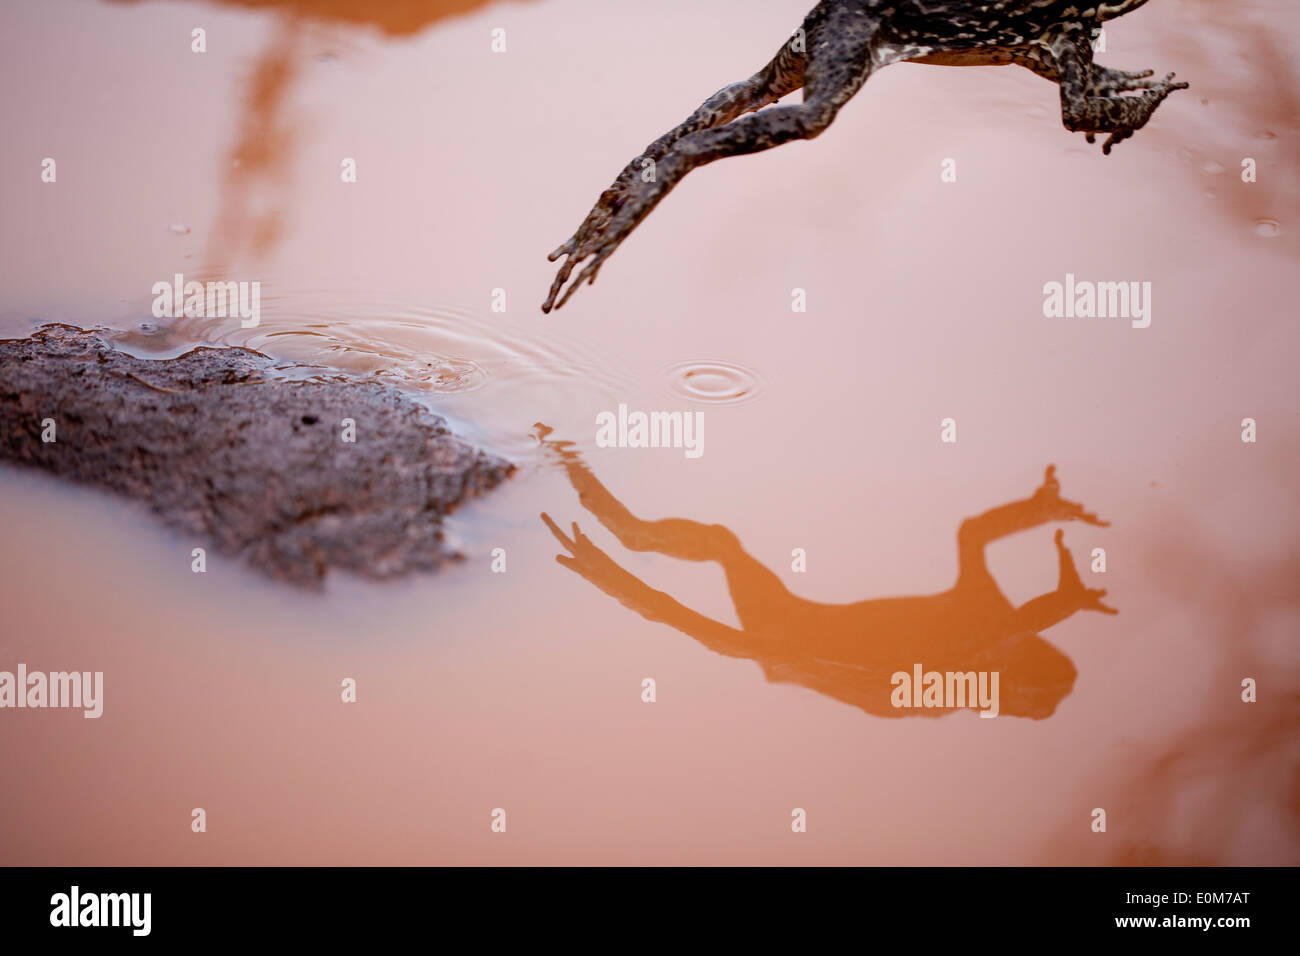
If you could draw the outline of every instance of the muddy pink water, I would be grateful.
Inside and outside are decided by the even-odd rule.
[[[474,439],[523,466],[514,480],[452,521],[468,560],[451,570],[384,586],[335,578],[322,596],[296,593],[213,556],[204,575],[190,571],[191,542],[157,526],[140,508],[8,466],[0,471],[0,668],[104,671],[104,715],[9,709],[0,714],[0,861],[12,863],[745,863],[1300,862],[1296,390],[1297,11],[1289,2],[1157,2],[1108,26],[1103,63],[1177,72],[1192,83],[1109,158],[1060,126],[1055,88],[1024,70],[894,66],[875,76],[823,137],[692,173],[562,312],[538,311],[554,270],[545,260],[621,166],[714,90],[762,65],[803,15],[806,0],[618,5],[588,0],[389,5],[343,20],[326,4],[9,2],[2,11],[0,333],[20,336],[47,320],[110,328],[137,354],[174,355],[196,342],[250,345],[291,362],[374,375],[413,391]],[[1078,670],[1074,686],[1047,719],[881,719],[800,683],[769,683],[755,662],[718,655],[684,631],[645,619],[564,566],[540,513],[579,526],[638,581],[725,625],[740,626],[719,565],[628,551],[583,508],[565,472],[537,448],[535,422],[571,442],[608,490],[637,515],[723,524],[795,593],[829,604],[941,592],[954,582],[960,521],[1031,493],[1055,462],[1063,491],[1113,523],[1065,527],[1086,585],[1107,588],[1118,617],[1081,612],[1041,632]],[[153,320],[151,286],[176,274],[262,283],[262,322]],[[705,412],[704,451],[596,447],[595,415],[618,407]],[[1151,282],[1151,322],[1043,317],[1043,285],[1078,279]],[[1014,604],[1057,586],[1051,525],[991,544],[988,564]],[[207,833],[190,832],[193,807],[207,810]],[[357,704],[339,701],[345,677],[357,680]],[[1258,681],[1258,703],[1241,702],[1244,677]],[[791,833],[791,809],[807,811],[807,833]],[[507,810],[507,833],[490,832],[493,808]],[[57,183],[40,182],[43,158],[56,159]],[[1107,833],[1089,829],[1096,807],[1108,810]],[[957,442],[940,442],[942,419],[955,419]],[[1256,420],[1257,442],[1241,441],[1243,418]],[[656,680],[657,702],[642,702],[642,679]]]

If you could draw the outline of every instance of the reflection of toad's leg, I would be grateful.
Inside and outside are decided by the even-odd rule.
[[[1104,604],[1101,599],[1107,592],[1103,589],[1086,589],[1080,579],[1069,551],[1063,543],[1063,532],[1058,529],[1055,538],[1059,561],[1059,579],[1057,590],[1033,599],[1016,609],[1012,616],[1013,634],[1033,634],[1046,629],[1081,610],[1093,610],[1116,615],[1116,610]]]
[[[1100,526],[1109,524],[1084,509],[1083,505],[1060,498],[1060,485],[1055,476],[1055,466],[1048,465],[1044,482],[1032,497],[995,508],[962,522],[958,534],[960,570],[958,588],[997,589],[985,563],[984,547],[994,540],[1050,522],[1076,520]]]
[[[635,516],[602,485],[576,451],[551,445],[557,450],[582,504],[630,550],[655,553],[690,561],[717,561],[724,569],[737,614],[745,630],[754,633],[770,630],[793,615],[806,603],[789,592],[779,578],[745,551],[734,534],[726,527],[677,518],[648,521]]]
[[[748,635],[690,609],[663,592],[655,590],[620,566],[590,541],[575,522],[572,526],[572,535],[566,535],[547,514],[542,513],[542,520],[569,555],[557,555],[557,562],[573,571],[648,620],[667,624],[696,639],[713,651],[730,657],[753,658],[757,649]]]
[[[1069,551],[1064,544],[1062,531],[1058,529],[1055,536],[1060,569],[1057,589],[1026,602],[1012,612],[1010,632],[1013,638],[1001,649],[998,664],[1002,712],[1007,715],[1041,719],[1051,716],[1059,702],[1072,691],[1077,672],[1069,658],[1037,634],[1083,609],[1112,614],[1119,613],[1101,602],[1106,591],[1085,588],[1080,579]]]

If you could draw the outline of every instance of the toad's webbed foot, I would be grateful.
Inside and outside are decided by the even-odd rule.
[[[1145,126],[1161,102],[1174,91],[1188,88],[1189,84],[1182,82],[1173,82],[1174,73],[1170,73],[1161,81],[1150,82],[1142,86],[1133,85],[1124,89],[1141,90],[1137,96],[1086,96],[1066,101],[1064,84],[1062,88],[1062,106],[1064,126],[1073,131],[1084,131],[1088,142],[1095,142],[1097,132],[1106,132],[1110,134],[1103,145],[1103,154],[1109,154],[1114,145],[1133,136],[1135,131]]]
[[[1174,81],[1172,72],[1159,81],[1150,79],[1151,71],[1131,72],[1113,70],[1093,64],[1091,46],[1077,33],[1062,36],[1053,43],[1051,51],[1057,65],[1063,123],[1068,130],[1085,132],[1088,142],[1095,142],[1097,132],[1110,134],[1103,145],[1103,153],[1109,154],[1113,146],[1130,137],[1147,123],[1160,103],[1173,91],[1188,88],[1188,83]],[[1138,95],[1125,96],[1129,91]]]
[[[1134,72],[1117,70],[1093,62],[1090,69],[1088,91],[1090,96],[1111,96],[1119,93],[1151,89],[1161,81],[1150,80],[1155,71],[1147,70]]]

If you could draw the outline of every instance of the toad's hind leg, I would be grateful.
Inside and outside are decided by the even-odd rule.
[[[803,80],[805,98],[801,104],[773,107],[719,126],[694,131],[680,137],[660,158],[651,177],[635,175],[622,193],[617,210],[603,230],[580,240],[576,237],[555,251],[569,256],[557,276],[543,310],[561,306],[583,282],[593,282],[603,262],[690,170],[723,158],[761,151],[798,139],[814,139],[830,125],[840,109],[861,87],[873,69],[873,42],[877,23],[857,1],[819,6],[805,23],[808,50]],[[576,263],[593,257],[561,296],[560,292]]]

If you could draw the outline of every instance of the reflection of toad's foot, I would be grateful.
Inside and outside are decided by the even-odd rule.
[[[730,628],[707,619],[684,607],[669,596],[653,589],[621,566],[608,554],[593,543],[574,521],[571,525],[571,536],[564,533],[547,513],[542,513],[541,518],[553,535],[569,554],[556,555],[556,562],[576,573],[627,607],[639,613],[647,620],[681,626],[685,625],[715,633],[715,637],[733,634]],[[720,644],[714,648],[723,651]]]
[[[1119,614],[1118,610],[1103,604],[1101,600],[1108,592],[1104,589],[1091,589],[1085,588],[1078,574],[1070,552],[1063,542],[1063,531],[1058,529],[1055,534],[1055,544],[1058,552],[1059,564],[1059,575],[1057,592],[1079,610],[1092,610],[1110,614]]]
[[[627,573],[605,552],[598,548],[580,529],[576,521],[571,523],[572,536],[567,536],[547,513],[543,512],[540,517],[555,537],[569,554],[556,556],[556,561],[590,581],[599,585],[617,572]]]
[[[1086,511],[1082,504],[1062,499],[1059,494],[1060,484],[1055,475],[1055,465],[1049,465],[1046,470],[1044,481],[1031,500],[1042,510],[1044,521],[1055,521],[1078,520],[1098,526],[1108,526],[1109,522],[1100,519],[1096,514]]]
[[[576,445],[570,440],[551,439],[549,436],[553,433],[553,429],[549,426],[539,422],[534,425],[533,437],[538,441],[539,448],[543,454],[562,461],[576,456]]]

